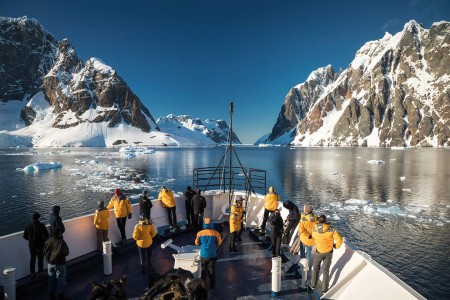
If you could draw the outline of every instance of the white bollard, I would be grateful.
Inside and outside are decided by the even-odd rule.
[[[301,286],[302,288],[306,288],[306,285],[308,273],[307,273],[309,269],[308,263],[308,259],[307,258],[303,258],[300,260],[300,264],[302,267],[302,277]]]
[[[281,257],[273,257],[272,260],[272,271],[271,269],[272,275],[272,296],[278,296],[279,293],[281,289]]]
[[[111,241],[107,241],[103,242],[103,253],[106,254],[112,254]]]
[[[5,292],[6,298],[6,299],[11,300],[15,300],[16,298],[16,288],[15,271],[16,269],[12,267],[6,267],[3,271],[3,284]]]
[[[112,258],[111,241],[106,241],[104,242],[103,243],[103,255],[104,273],[105,275],[109,275],[112,274]]]

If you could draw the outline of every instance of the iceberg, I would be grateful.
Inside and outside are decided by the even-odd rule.
[[[23,168],[22,171],[27,172],[37,172],[43,170],[53,169],[57,169],[62,168],[62,166],[60,162],[47,162],[49,163],[44,162],[40,162],[35,164],[29,165]]]

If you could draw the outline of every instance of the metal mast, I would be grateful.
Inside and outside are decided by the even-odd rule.
[[[232,153],[233,148],[233,144],[232,140],[233,136],[233,125],[232,121],[233,107],[233,102],[230,102],[229,105],[230,121],[229,140],[229,148],[228,150],[230,151],[229,160],[229,205],[231,205],[232,199],[232,185],[233,187],[232,178],[232,161],[233,151]]]

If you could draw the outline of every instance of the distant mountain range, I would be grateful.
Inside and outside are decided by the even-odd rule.
[[[175,117],[171,115],[156,122],[150,112],[128,86],[115,70],[96,58],[90,58],[85,64],[78,58],[71,43],[66,39],[58,41],[34,19],[0,17],[0,98],[0,146],[9,147],[18,145],[43,147],[56,146],[109,146],[125,144],[158,145],[186,145],[227,143],[229,129],[225,121],[206,120],[204,124],[198,119],[193,120],[186,116]],[[234,142],[239,143],[237,136],[233,134]],[[160,124],[166,131],[161,130]]]
[[[387,33],[382,39],[366,43],[357,53],[353,61],[346,70],[336,72],[331,65],[312,72],[306,81],[292,88],[287,95],[272,131],[258,140],[255,144],[274,144],[308,146],[358,146],[381,147],[406,147],[410,146],[429,147],[450,146],[450,22],[438,22],[433,24],[430,29],[426,29],[415,21],[409,21],[402,31],[394,35]]]

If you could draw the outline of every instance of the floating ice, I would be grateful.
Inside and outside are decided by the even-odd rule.
[[[61,163],[57,162],[50,162],[46,163],[44,162],[40,162],[35,164],[29,165],[27,166],[22,169],[24,172],[37,172],[43,170],[51,169],[55,169],[62,168],[62,167]]]
[[[379,207],[377,210],[378,213],[386,214],[390,214],[395,215],[395,214],[400,215],[405,215],[405,211],[399,207],[395,206],[390,206],[392,207]]]
[[[403,181],[407,178],[405,176],[401,176],[400,179],[402,181]]]
[[[303,166],[298,164],[297,163],[296,168],[303,168]]]
[[[368,200],[356,199],[350,199],[345,201],[345,204],[350,205],[366,205],[370,202]]]
[[[155,152],[155,150],[149,147],[143,147],[129,146],[125,146],[127,147],[123,147],[118,151],[121,152],[127,153],[146,154],[150,154]]]
[[[411,192],[411,189],[407,188],[402,188],[402,191]]]
[[[135,152],[122,152],[120,156],[120,157],[125,158],[132,158],[136,157],[136,156]]]
[[[375,165],[385,164],[385,161],[381,160],[370,160],[366,162],[373,165]]]

